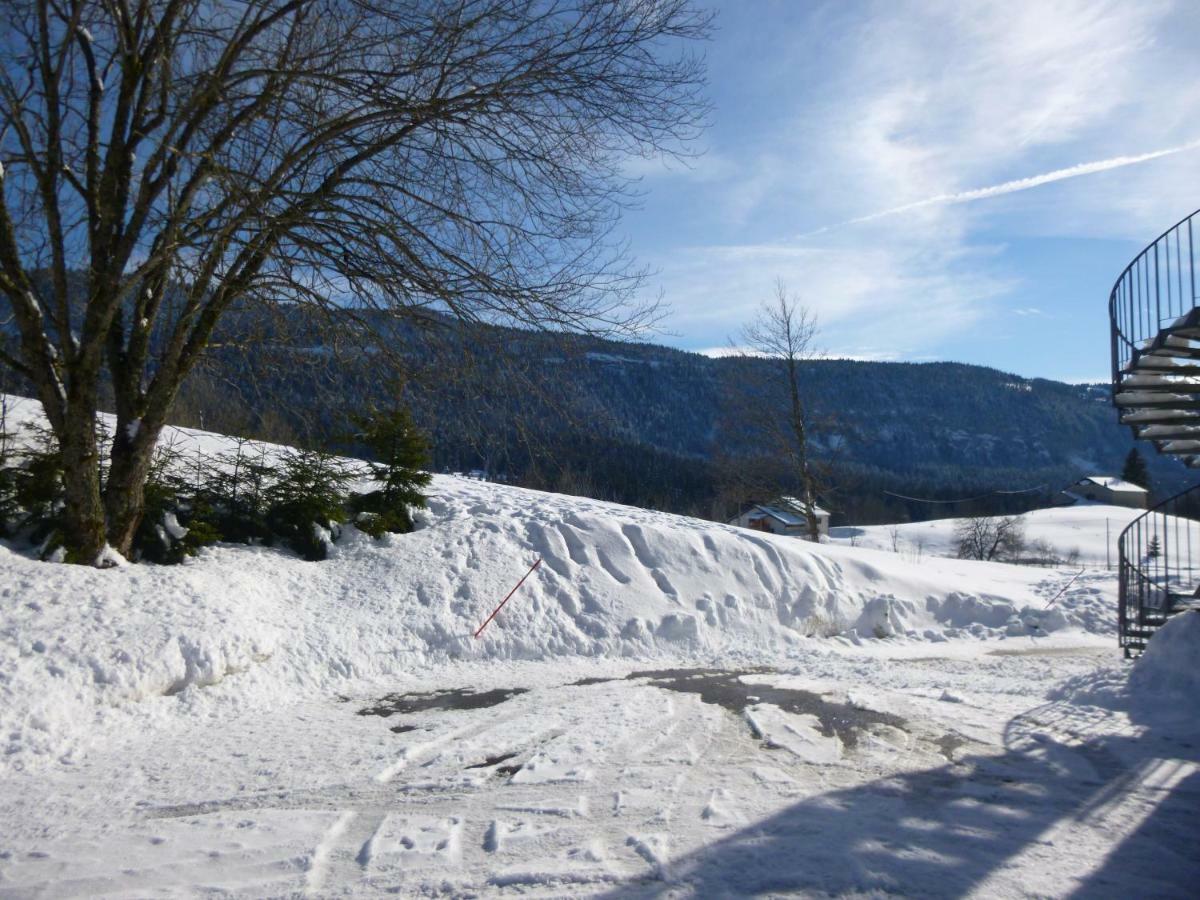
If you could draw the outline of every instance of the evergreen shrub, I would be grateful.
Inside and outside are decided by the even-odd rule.
[[[351,499],[356,527],[377,538],[386,533],[407,533],[413,530],[412,510],[426,507],[426,497],[421,490],[430,483],[431,476],[422,469],[429,462],[429,443],[427,437],[414,426],[408,408],[399,407],[388,413],[373,411],[371,415],[354,419],[359,431],[356,437],[373,453],[372,478],[382,486],[376,490],[354,495]]]

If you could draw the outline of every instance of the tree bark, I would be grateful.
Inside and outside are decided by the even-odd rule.
[[[161,427],[148,427],[142,420],[119,424],[114,439],[110,466],[104,492],[104,511],[107,529],[107,542],[124,556],[130,556],[133,546],[133,541],[144,514],[145,486],[153,461],[154,451]]]
[[[94,565],[106,543],[105,514],[101,493],[98,450],[95,429],[95,403],[90,404],[90,410],[77,408],[80,401],[68,402],[68,414],[58,435],[62,460],[63,482],[65,498],[63,539],[68,561]]]

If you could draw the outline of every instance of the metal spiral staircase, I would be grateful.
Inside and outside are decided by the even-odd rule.
[[[1200,209],[1165,232],[1132,261],[1113,286],[1109,307],[1112,339],[1113,399],[1123,424],[1129,425],[1137,438],[1151,441],[1159,452],[1175,456],[1190,468],[1200,468],[1200,297],[1197,293],[1196,240],[1200,238]],[[1200,605],[1200,484],[1159,503],[1131,523],[1119,536],[1119,640],[1128,657],[1140,654],[1155,631],[1173,614]]]

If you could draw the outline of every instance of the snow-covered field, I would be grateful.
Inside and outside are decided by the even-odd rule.
[[[438,476],[422,529],[378,543],[351,531],[325,563],[307,563],[278,550],[221,545],[180,567],[133,566],[101,571],[39,563],[0,545],[0,896],[384,895],[723,896],[749,893],[975,895],[1187,895],[1200,870],[1199,686],[1188,670],[1189,614],[1131,680],[1115,648],[1115,581],[1109,572],[1028,568],[799,542],[646,510]],[[538,557],[543,563],[478,640],[471,634]]]
[[[1083,503],[1073,506],[1034,510],[1020,516],[1027,542],[1041,541],[1054,550],[1060,558],[1078,557],[1079,564],[1091,567],[1115,567],[1117,563],[1117,540],[1122,530],[1143,511],[1098,503]],[[831,528],[831,541],[840,545],[883,550],[898,553],[913,561],[919,561],[926,556],[955,557],[958,549],[953,535],[959,519],[948,518],[897,525],[847,526]]]

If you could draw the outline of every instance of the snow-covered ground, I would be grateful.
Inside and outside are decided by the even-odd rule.
[[[180,567],[133,566],[101,571],[41,563],[0,548],[0,896],[372,895],[717,896],[751,893],[1185,895],[1200,872],[1197,700],[1182,629],[1132,683],[1115,647],[1115,579],[1103,570],[1048,570],[799,542],[670,515],[450,477],[435,477],[423,528],[379,543],[351,531],[325,563],[307,563],[278,550],[220,545]],[[478,640],[471,634],[538,557],[544,561]]]
[[[1125,507],[1086,502],[1078,505],[1034,510],[1020,516],[1027,542],[1042,541],[1061,558],[1076,557],[1080,565],[1091,567],[1115,567],[1117,563],[1117,541],[1121,531],[1143,511]],[[846,526],[831,528],[830,539],[835,544],[896,552],[917,562],[927,556],[956,557],[958,547],[953,535],[960,518],[946,518],[898,525]]]

